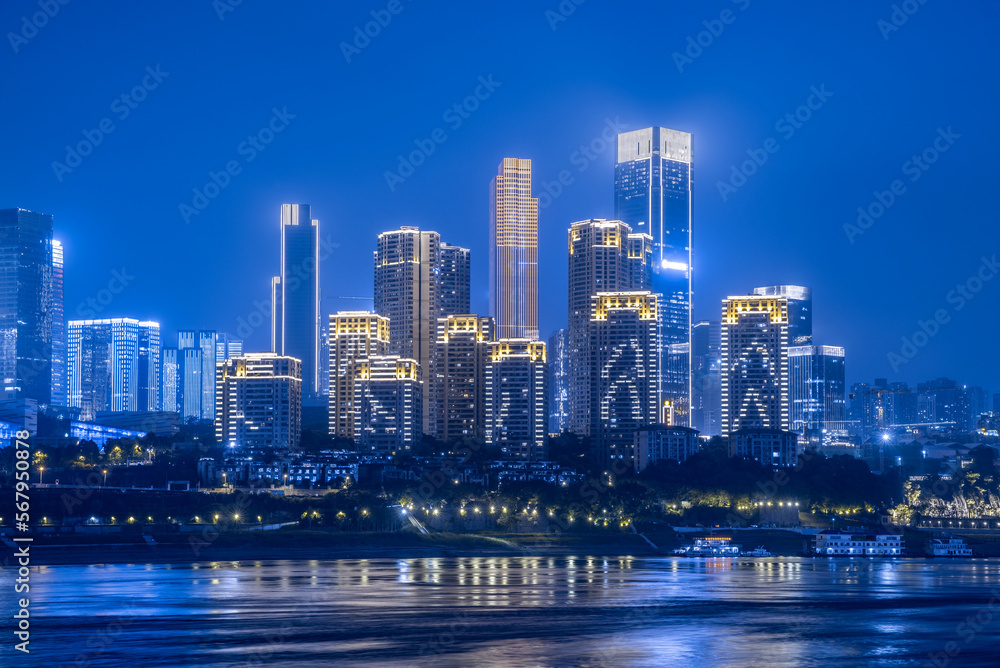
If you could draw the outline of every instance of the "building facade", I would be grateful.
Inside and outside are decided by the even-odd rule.
[[[301,440],[302,364],[297,358],[266,353],[252,353],[228,359],[217,367],[216,417],[215,424],[216,437],[220,444],[254,450],[298,448]]]
[[[783,297],[750,296],[730,297],[723,300],[721,334],[722,362],[722,435],[746,428],[788,430],[790,426],[789,404],[789,379],[787,335],[788,320],[787,299]]]
[[[538,199],[531,196],[531,159],[504,158],[491,185],[490,234],[490,312],[496,323],[498,338],[525,338],[538,339]]]
[[[64,302],[64,250],[60,241],[52,240],[52,337],[51,380],[51,405],[65,407],[67,403],[66,344],[66,324]]]
[[[730,456],[756,460],[765,466],[775,468],[796,466],[799,452],[798,435],[790,431],[775,429],[765,429],[743,428],[729,434]]]
[[[281,241],[280,252],[280,274],[272,279],[272,352],[278,355],[294,357],[302,361],[303,377],[303,400],[310,405],[317,405],[321,399],[320,358],[320,327],[321,323],[320,294],[319,220],[312,219],[310,206],[303,204],[282,204],[280,222]]]
[[[776,297],[782,297],[786,299],[788,304],[788,336],[789,346],[797,346],[810,345],[812,341],[812,297],[811,288],[802,286],[790,285],[756,287],[752,293],[759,296]]]
[[[432,372],[433,383],[431,403],[434,407],[435,427],[431,433],[439,439],[446,442],[462,437],[485,438],[485,397],[484,380],[489,351],[489,345],[494,339],[495,326],[492,318],[468,314],[438,319],[437,347]]]
[[[593,297],[589,336],[591,365],[590,399],[591,447],[607,464],[619,460],[633,467],[634,433],[640,428],[660,422],[658,308],[657,296],[647,291],[631,292],[601,292]]]
[[[444,317],[469,313],[471,309],[471,250],[441,242],[440,247],[440,258],[439,287],[440,301],[438,317]]]
[[[569,430],[578,435],[589,435],[591,426],[591,363],[590,325],[594,296],[602,292],[642,291],[650,289],[652,273],[652,238],[646,233],[633,233],[632,228],[623,222],[600,219],[573,222],[568,233],[568,323],[567,338],[569,366]]]
[[[721,436],[721,323],[717,321],[700,321],[692,327],[692,382],[691,423],[693,427],[706,436]]]
[[[804,447],[819,447],[843,440],[847,437],[847,415],[845,365],[845,351],[843,347],[806,345],[788,347],[789,373],[789,402],[791,430],[799,434],[801,443]]]
[[[504,457],[513,459],[542,460],[546,458],[548,433],[548,362],[545,343],[526,339],[500,339],[488,344],[487,360],[484,371],[484,399],[485,440],[487,444],[499,446]]]
[[[329,428],[329,434],[340,438],[355,439],[355,384],[354,379],[359,363],[371,357],[389,355],[390,323],[389,318],[364,311],[342,311],[329,316],[330,375]]]
[[[353,378],[355,415],[354,419],[355,439],[360,449],[383,455],[392,455],[410,451],[420,442],[422,435],[423,384],[420,378],[419,366],[416,360],[390,356],[373,355],[356,363],[356,371]]]
[[[638,429],[635,433],[635,441],[634,445],[635,457],[634,463],[636,472],[640,472],[649,466],[664,461],[682,462],[699,451],[700,445],[697,430],[686,427],[659,425],[651,425]]]
[[[687,426],[689,422],[691,388],[690,349],[692,318],[692,138],[690,133],[659,127],[652,127],[619,134],[617,140],[617,155],[615,167],[615,217],[631,226],[637,232],[652,236],[652,292],[658,295],[661,331],[660,391],[664,399],[671,403],[677,424]]]
[[[550,433],[558,434],[569,428],[569,393],[570,361],[568,343],[568,329],[559,329],[549,338],[547,350],[549,358],[549,419],[548,428]]]

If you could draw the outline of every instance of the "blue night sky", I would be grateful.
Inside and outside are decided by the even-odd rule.
[[[624,130],[662,124],[694,135],[695,316],[718,318],[721,298],[762,285],[796,282],[814,288],[815,343],[847,346],[849,382],[882,377],[913,382],[944,375],[1000,392],[996,313],[1000,280],[987,280],[969,300],[948,293],[981,271],[981,257],[1000,253],[996,205],[998,5],[986,2],[927,2],[891,32],[892,2],[815,3],[747,1],[617,3],[587,0],[563,18],[558,0],[482,4],[399,0],[399,13],[348,62],[341,46],[390,2],[242,2],[219,17],[220,2],[70,3],[24,40],[22,18],[40,10],[36,1],[10,0],[0,10],[3,105],[0,205],[52,213],[66,250],[66,314],[71,319],[124,268],[128,284],[98,315],[158,319],[168,340],[178,328],[211,328],[235,333],[269,295],[269,279],[277,270],[280,203],[306,202],[337,246],[323,266],[324,311],[370,307],[370,302],[334,298],[371,295],[375,235],[403,224],[441,231],[444,240],[473,250],[473,311],[487,312],[488,184],[503,156],[532,158],[536,195],[568,169],[574,181],[540,213],[541,328],[544,336],[566,323],[566,229],[574,220],[613,216],[613,151],[598,140],[609,122]],[[447,139],[392,192],[384,175],[439,127]],[[178,209],[231,160],[241,170],[189,223]],[[886,356],[942,309],[947,322],[895,373]],[[52,166],[105,119],[115,127],[76,167],[57,176]],[[724,201],[717,184],[769,140],[774,153]],[[844,228],[898,179],[896,201],[851,240]],[[446,110],[476,92],[480,76],[499,84],[460,125]],[[275,107],[295,116],[259,151],[240,144],[270,123]],[[833,93],[796,126],[777,123],[809,101],[812,87]],[[940,129],[953,135],[925,172],[907,161],[933,146]],[[721,34],[702,33],[703,51],[678,67],[677,58],[707,27]],[[145,81],[151,88],[133,110],[119,98]],[[248,338],[249,350],[269,347],[267,322]],[[577,153],[594,140],[594,154]]]

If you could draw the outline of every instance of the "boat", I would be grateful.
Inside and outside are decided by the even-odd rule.
[[[745,551],[741,553],[741,556],[748,557],[770,557],[774,555],[772,553],[762,546],[759,546],[753,550],[749,551]]]
[[[711,536],[702,538],[696,538],[693,545],[683,547],[674,551],[673,553],[688,556],[729,557],[737,557],[741,555],[742,550],[741,546],[732,544],[730,537]]]
[[[928,545],[928,551],[932,556],[939,557],[968,557],[972,556],[972,550],[967,546],[962,538],[941,535],[932,539]]]

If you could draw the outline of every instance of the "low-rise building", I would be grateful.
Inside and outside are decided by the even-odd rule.
[[[785,430],[748,428],[737,430],[729,435],[731,456],[757,460],[764,466],[775,467],[796,467],[798,455],[798,434]]]
[[[637,429],[634,447],[636,472],[640,472],[649,466],[659,462],[669,460],[680,463],[699,451],[700,445],[698,436],[699,432],[695,429],[677,426],[653,425]]]

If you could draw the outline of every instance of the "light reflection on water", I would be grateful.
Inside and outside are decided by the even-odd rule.
[[[32,573],[32,659],[37,665],[144,666],[544,666],[923,666],[950,641],[961,651],[948,665],[996,665],[995,650],[1000,625],[1000,597],[994,599],[992,619],[970,638],[956,629],[963,620],[985,610],[998,589],[1000,563],[984,561],[872,561],[784,558],[734,560],[610,557],[485,557],[315,561],[234,561],[160,565],[43,566]],[[16,604],[4,596],[1,611],[8,619]],[[9,569],[0,573],[1,587],[16,575]]]

